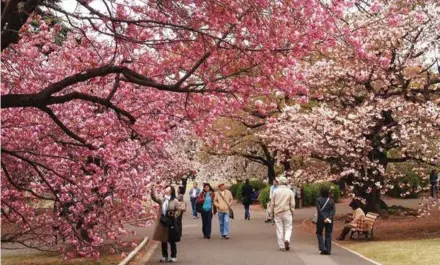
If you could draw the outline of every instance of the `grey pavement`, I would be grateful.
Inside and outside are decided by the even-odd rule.
[[[275,228],[272,224],[264,224],[265,212],[261,210],[251,211],[251,221],[244,220],[244,212],[241,205],[234,205],[234,211],[237,219],[231,221],[230,240],[220,239],[217,215],[213,219],[213,232],[210,240],[203,239],[201,228],[201,219],[192,220],[191,211],[185,212],[183,223],[183,234],[181,242],[177,244],[178,254],[178,264],[207,265],[217,265],[221,264],[228,265],[257,265],[270,264],[313,265],[317,264],[330,265],[369,265],[373,264],[333,244],[332,256],[323,256],[319,254],[315,235],[305,231],[302,227],[302,221],[312,215],[313,208],[299,209],[294,217],[294,225],[290,251],[279,251],[276,241]],[[146,264],[158,264],[161,256],[160,246],[158,246],[151,258]]]
[[[301,224],[304,219],[312,217],[315,211],[314,207],[309,207],[296,210],[294,220],[294,232],[292,238],[292,249],[289,253],[278,252],[276,242],[275,229],[272,225],[263,223],[265,212],[258,206],[253,206],[251,221],[243,221],[243,210],[241,204],[234,207],[238,220],[232,220],[231,227],[231,238],[228,242],[219,239],[217,215],[213,220],[213,238],[209,241],[203,240],[201,229],[201,220],[192,220],[190,208],[184,215],[183,239],[178,245],[178,258],[180,264],[203,264],[202,259],[208,264],[265,264],[269,261],[273,264],[282,264],[286,263],[293,264],[354,264],[359,265],[370,264],[361,260],[354,255],[334,245],[333,255],[329,257],[320,256],[317,250],[315,235],[307,232],[301,228]],[[152,237],[154,226],[140,227],[127,225],[127,229],[136,231],[136,235],[128,236],[124,239],[140,241],[146,236]],[[397,205],[416,208],[421,199],[384,199],[388,205]],[[16,255],[29,255],[39,253],[39,251],[32,249],[21,248],[16,250],[2,249],[1,257]],[[347,202],[336,204],[336,214],[345,214],[351,212]],[[155,264],[160,257],[160,251],[158,247],[148,264]]]
[[[217,215],[213,220],[213,234],[211,240],[204,240],[201,231],[201,219],[195,220],[191,219],[191,209],[184,214],[182,240],[178,245],[178,254],[179,264],[232,264],[236,265],[247,264],[330,264],[347,264],[364,265],[371,264],[345,250],[333,245],[333,256],[319,256],[315,235],[307,232],[301,226],[302,220],[312,217],[315,211],[313,207],[304,208],[296,210],[294,220],[294,229],[292,239],[292,250],[288,252],[280,252],[277,248],[275,232],[275,227],[264,223],[265,212],[258,206],[253,206],[251,221],[245,221],[242,205],[235,205],[236,220],[231,220],[231,239],[226,241],[219,238]],[[125,239],[141,241],[145,235],[151,237],[155,226],[139,227],[127,225],[130,230],[136,231],[136,235],[129,236]],[[388,205],[399,205],[416,208],[421,199],[384,199]],[[22,248],[16,250],[2,249],[1,256],[36,254],[37,250]],[[336,204],[337,215],[351,212],[347,202]],[[160,248],[157,248],[150,260],[147,264],[156,264],[160,257]]]

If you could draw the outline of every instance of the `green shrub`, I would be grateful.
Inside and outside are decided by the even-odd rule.
[[[337,185],[332,184],[330,187],[331,188],[332,196],[335,202],[339,202],[341,197],[341,191],[339,186]]]
[[[236,183],[231,186],[231,192],[233,196],[237,201],[241,201],[242,197],[242,188],[244,184],[245,183]],[[260,191],[267,187],[267,184],[260,180],[254,179],[255,180],[250,180],[250,185],[256,190]]]
[[[237,192],[241,183],[236,183],[232,185],[231,184],[230,190],[234,198],[236,198]]]
[[[258,199],[260,203],[260,205],[266,209],[267,208],[267,204],[269,201],[270,191],[270,187],[265,187],[265,188],[261,190],[259,195]]]
[[[237,201],[241,201],[242,199],[242,189],[244,184],[240,184],[237,189],[237,192],[235,198]]]
[[[406,171],[404,178],[397,178],[389,182],[394,188],[388,190],[387,193],[389,196],[397,198],[417,198],[419,193],[423,190],[421,187],[426,185],[419,176],[412,171]]]
[[[315,206],[316,204],[316,199],[319,197],[321,188],[325,186],[330,187],[331,191],[332,198],[333,198],[335,202],[339,202],[341,194],[339,186],[332,184],[334,183],[328,182],[321,182],[323,183],[318,183],[308,184],[304,185],[303,190],[303,206]]]
[[[313,197],[312,186],[308,184],[303,187],[303,195],[302,193],[303,201],[303,206],[311,205],[311,204],[313,201],[312,195]]]
[[[250,185],[256,190],[260,191],[267,187],[268,185],[261,180],[250,180]]]

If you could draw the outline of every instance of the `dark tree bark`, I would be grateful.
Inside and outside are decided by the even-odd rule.
[[[376,127],[375,125],[366,137],[371,142],[372,149],[368,155],[372,161],[376,162],[386,170],[389,162],[386,152],[396,146],[391,136],[392,134],[392,130],[385,130],[395,127],[397,123],[392,116],[392,110],[388,110],[386,111],[382,111],[382,119],[377,120]],[[373,176],[374,182],[373,184],[366,185],[363,190],[366,200],[365,210],[368,212],[374,212],[383,215],[387,215],[388,206],[381,198],[380,190],[374,183],[380,182],[378,183],[384,184],[384,177],[382,173],[370,168],[366,170],[369,177]],[[372,189],[369,193],[365,194],[365,189],[370,188]]]
[[[269,184],[269,185],[273,185],[273,181],[275,180],[276,175],[274,165],[275,167],[275,163],[271,162],[270,162],[266,164],[267,168],[267,176]]]
[[[29,17],[35,10],[39,4],[42,4],[43,0],[30,0],[24,1],[16,0],[12,0],[2,9],[1,26],[1,51],[8,47],[11,43],[17,43],[19,40],[19,32],[23,25],[25,24]],[[20,8],[18,7],[20,4],[24,5]]]

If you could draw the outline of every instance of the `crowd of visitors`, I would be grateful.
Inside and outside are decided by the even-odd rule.
[[[152,240],[161,241],[162,253],[161,262],[177,262],[177,244],[180,240],[182,233],[182,215],[186,210],[186,204],[184,200],[188,178],[184,178],[176,193],[175,188],[169,184],[163,190],[164,196],[158,196],[154,186],[151,193],[153,201],[159,204],[161,210]],[[188,191],[192,210],[192,217],[197,220],[200,214],[202,221],[202,233],[204,239],[211,239],[212,225],[212,217],[218,213],[219,226],[221,239],[230,239],[230,219],[234,219],[234,213],[231,207],[233,196],[231,191],[227,190],[225,183],[219,183],[217,193],[209,183],[204,183],[202,190],[195,181],[192,188]],[[277,242],[279,249],[288,251],[291,247],[292,225],[295,208],[295,193],[285,176],[281,175],[274,181],[269,193],[269,201],[267,205],[266,222],[272,222],[275,226]],[[330,197],[330,191],[329,187],[323,187],[316,201],[316,208],[317,212],[313,221],[316,225],[316,232],[319,250],[322,255],[331,255],[331,246],[334,218],[336,212],[334,200]],[[349,206],[353,209],[353,213],[347,221],[341,234],[336,240],[344,240],[347,235],[358,223],[365,215],[358,200],[353,200]],[[242,189],[242,202],[245,211],[244,220],[251,220],[250,207],[255,190],[246,179]],[[437,172],[432,171],[430,176],[431,183],[438,181]],[[431,195],[436,195],[436,187],[431,187]],[[168,246],[170,247],[171,255],[168,255]]]

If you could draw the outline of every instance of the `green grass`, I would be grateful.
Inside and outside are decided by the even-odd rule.
[[[440,260],[440,239],[428,239],[424,240],[416,240],[394,241],[369,242],[351,243],[347,242],[344,246],[384,265],[416,265],[439,264]]]
[[[102,256],[99,260],[80,258],[69,260],[63,260],[60,256],[44,254],[45,253],[37,253],[37,254],[9,256],[3,257],[1,259],[1,264],[4,265],[65,265],[115,265],[122,261],[120,254]]]

